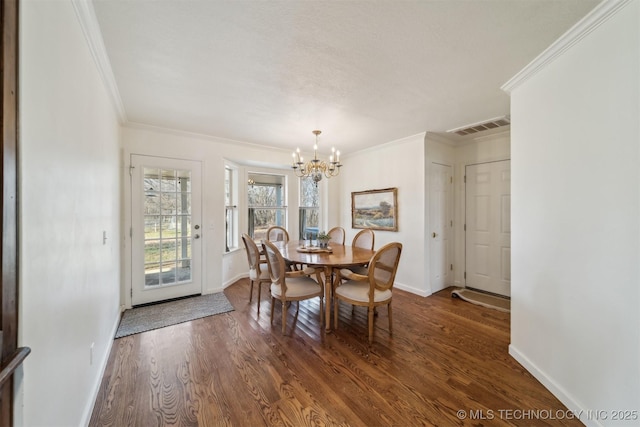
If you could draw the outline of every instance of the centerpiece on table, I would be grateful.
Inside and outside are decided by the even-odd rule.
[[[322,231],[318,233],[317,238],[318,244],[320,248],[326,249],[328,246],[329,242],[332,238],[324,231]]]

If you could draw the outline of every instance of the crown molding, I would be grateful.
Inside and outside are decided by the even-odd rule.
[[[291,150],[283,148],[244,141],[215,136],[213,135],[159,126],[136,122],[128,121],[123,124],[123,128],[127,129],[144,131],[189,138],[196,140],[209,141],[221,144],[237,146],[243,146],[248,148],[261,149],[268,149],[272,151],[281,151],[288,154],[287,158],[291,158]]]
[[[109,58],[107,54],[101,32],[91,0],[71,0],[92,56],[108,92],[117,114],[120,123],[123,124],[127,122],[127,117],[113,73]]]
[[[431,141],[441,143],[447,145],[451,147],[455,147],[459,144],[454,139],[449,137],[450,136],[443,133],[445,132],[439,133],[428,131],[425,136],[425,141],[427,142]]]
[[[509,94],[515,89],[540,71],[585,37],[627,5],[634,0],[605,0],[594,8],[591,12],[578,22],[524,68],[501,87],[501,89]]]
[[[363,154],[373,152],[390,147],[400,145],[407,143],[415,142],[417,140],[422,140],[424,144],[427,133],[427,131],[401,138],[387,142],[372,146],[350,153],[344,154],[340,154],[340,158],[347,158],[351,157],[355,155]]]

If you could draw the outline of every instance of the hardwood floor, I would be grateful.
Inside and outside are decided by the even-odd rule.
[[[269,324],[270,299],[264,291],[260,315],[256,312],[256,298],[250,305],[248,280],[243,279],[224,290],[235,311],[115,340],[89,426],[150,426],[154,425],[209,426],[297,426],[320,425],[360,426],[419,426],[581,425],[555,397],[508,355],[509,331],[509,314],[473,305],[450,297],[450,289],[425,298],[394,289],[394,335],[389,336],[387,312],[381,309],[376,320],[374,344],[368,346],[366,311],[358,307],[352,316],[351,306],[341,304],[339,329],[328,334],[320,327],[318,300],[303,301],[296,316],[295,304],[290,308],[286,336],[280,330],[280,307],[277,303],[273,327]]]

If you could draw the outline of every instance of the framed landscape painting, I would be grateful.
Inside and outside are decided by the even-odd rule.
[[[370,228],[375,230],[398,231],[397,212],[397,188],[387,188],[389,189],[371,190],[351,193],[352,199],[352,228]]]

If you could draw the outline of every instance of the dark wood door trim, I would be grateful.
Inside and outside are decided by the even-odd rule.
[[[18,258],[19,254],[18,229],[18,44],[18,0],[2,0],[0,11],[2,46],[1,64],[2,74],[2,129],[1,133],[2,177],[2,243],[1,247],[2,269],[2,288],[0,294],[1,325],[0,342],[0,377],[2,381],[0,388],[0,425],[13,425],[13,373],[31,351],[27,347],[18,349],[17,344],[18,314]]]

